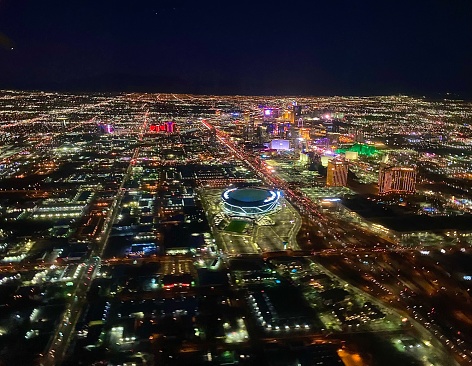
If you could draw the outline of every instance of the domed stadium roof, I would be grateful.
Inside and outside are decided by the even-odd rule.
[[[231,213],[238,214],[254,215],[268,212],[274,208],[280,196],[280,192],[262,188],[234,188],[223,192],[222,197],[224,203],[225,209]]]

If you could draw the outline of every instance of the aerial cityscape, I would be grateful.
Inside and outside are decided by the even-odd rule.
[[[135,93],[91,94],[0,91],[1,166],[0,194],[1,252],[0,364],[10,365],[472,365],[472,316],[471,299],[472,263],[472,103],[458,100],[415,98],[403,95],[376,97],[273,97]]]
[[[0,0],[0,366],[472,366],[472,0],[254,1],[126,0]]]

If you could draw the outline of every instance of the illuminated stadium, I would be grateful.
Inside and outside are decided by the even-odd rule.
[[[230,215],[245,216],[253,217],[258,215],[262,215],[268,213],[274,209],[277,205],[280,195],[280,191],[271,190],[260,188],[234,188],[226,191],[222,194],[223,206],[225,211]]]

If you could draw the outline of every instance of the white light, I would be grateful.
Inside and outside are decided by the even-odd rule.
[[[223,193],[223,197],[228,200],[229,198],[229,193],[236,190],[238,188],[234,188],[229,190],[228,190]]]
[[[267,198],[262,202],[266,203],[269,202],[273,200],[277,197],[277,193],[273,192],[275,191],[270,191],[271,196]]]

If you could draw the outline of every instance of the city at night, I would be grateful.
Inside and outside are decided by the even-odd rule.
[[[0,366],[222,366],[472,366],[472,52],[472,4],[466,1],[323,3],[266,4],[176,1],[78,2],[0,0],[0,313]]]

